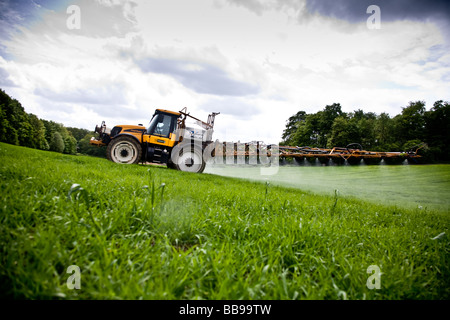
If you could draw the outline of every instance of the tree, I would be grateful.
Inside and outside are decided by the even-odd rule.
[[[371,149],[376,147],[375,126],[376,118],[376,114],[371,112],[365,113],[361,110],[357,110],[352,114],[352,118],[356,123],[358,134],[357,136],[353,137],[354,141],[352,142],[357,142],[361,144],[365,149]]]
[[[0,90],[0,106],[1,110],[0,115],[1,119],[0,119],[3,130],[1,130],[0,135],[2,135],[2,141],[12,144],[17,145],[25,145],[28,141],[26,140],[29,133],[28,131],[29,127],[28,119],[23,107],[21,105],[17,100],[13,99],[2,90]]]
[[[9,115],[8,110],[4,104],[0,105],[0,141],[8,143],[15,145],[18,145],[19,143],[18,135],[17,131],[11,123],[9,117]]]
[[[29,119],[27,115],[25,113],[21,118],[20,122],[18,126],[18,131],[19,145],[27,147],[34,148],[33,129],[32,125],[29,123]]]
[[[430,148],[430,153],[434,154],[435,160],[442,161],[450,161],[450,106],[449,102],[444,102],[440,100],[435,102],[433,106],[429,111],[425,112],[425,140]]]
[[[99,147],[91,145],[90,144],[89,142],[92,136],[96,135],[95,134],[94,132],[91,132],[87,134],[78,143],[80,153],[83,154],[94,156],[102,157],[106,157],[106,148]]]
[[[318,117],[317,130],[317,147],[326,147],[328,138],[330,135],[332,130],[332,126],[334,121],[337,117],[345,115],[342,111],[340,103],[334,103],[331,105],[327,105],[323,111],[319,111],[316,115]]]
[[[64,140],[64,151],[62,151],[66,154],[70,154],[75,155],[77,152],[77,143],[76,139],[72,136],[71,135],[67,135]]]
[[[76,140],[78,142],[86,136],[90,131],[86,129],[76,128],[72,127],[68,127],[66,128],[68,131]]]
[[[336,147],[344,147],[351,143],[358,142],[360,141],[360,137],[357,123],[357,119],[353,118],[349,118],[344,116],[339,116],[334,120],[331,133],[330,132],[327,145],[329,148]]]
[[[35,148],[43,150],[49,150],[49,145],[46,139],[45,138],[45,127],[43,123],[37,116],[33,114],[29,114],[29,122],[32,128],[32,147]]]
[[[301,146],[319,147],[319,143],[318,141],[320,132],[318,126],[319,122],[319,116],[316,114],[307,114],[304,121],[299,122],[297,129],[293,136],[292,140],[294,145]]]
[[[394,123],[391,117],[386,113],[381,113],[376,119],[374,123],[374,128],[375,144],[379,151],[391,151],[395,149],[391,149],[394,142]]]
[[[395,129],[395,134],[400,143],[403,144],[407,141],[414,139],[423,140],[425,131],[425,120],[424,116],[425,112],[425,101],[417,101],[415,102],[410,102],[408,106],[402,109],[402,113],[394,118],[396,128]]]
[[[19,102],[11,97],[0,89],[0,141],[12,144],[45,150],[49,150],[69,154],[77,154],[77,142],[83,140],[83,145],[87,154],[105,156],[105,150],[88,145],[90,138],[94,134],[85,129],[73,128],[67,128],[62,124],[51,121],[40,119],[35,114],[28,114]]]
[[[77,141],[63,124],[57,123],[53,121],[42,120],[45,126],[46,138],[48,141],[52,141],[55,132],[59,133],[62,139],[64,145],[63,152],[69,154],[76,154],[76,149]]]
[[[45,129],[45,137],[49,144],[55,132],[59,132],[62,138],[64,139],[68,134],[68,132],[66,128],[61,124],[57,123],[53,121],[44,120],[40,120],[43,122]]]
[[[292,144],[294,135],[297,130],[300,123],[305,121],[306,117],[306,112],[304,111],[298,111],[295,115],[291,116],[287,121],[286,128],[283,132],[282,137],[284,143],[288,145]]]
[[[56,131],[52,133],[51,139],[49,144],[50,148],[50,151],[53,151],[61,153],[64,151],[65,147],[64,141],[60,133]]]

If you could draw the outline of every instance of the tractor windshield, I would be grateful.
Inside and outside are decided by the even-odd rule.
[[[175,128],[175,127],[177,116],[163,113],[155,113],[155,114],[150,122],[147,132],[150,135],[157,135],[163,137],[169,138],[170,133],[172,133]]]
[[[158,119],[158,113],[155,113],[150,121],[149,125],[147,129],[147,133],[150,134],[154,130],[152,129],[156,126]]]

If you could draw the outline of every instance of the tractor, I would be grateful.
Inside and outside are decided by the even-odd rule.
[[[166,164],[168,168],[184,171],[199,173],[203,172],[207,163],[211,160],[221,164],[225,159],[227,164],[241,163],[248,164],[278,165],[278,159],[293,158],[299,162],[313,159],[324,165],[334,162],[347,164],[374,163],[380,162],[397,163],[409,161],[417,164],[421,157],[417,152],[425,145],[420,145],[410,150],[402,152],[381,152],[364,150],[360,144],[353,143],[344,148],[340,147],[335,147],[331,149],[291,146],[266,145],[261,141],[246,143],[240,143],[212,141],[212,138],[215,116],[221,113],[212,112],[208,117],[207,122],[202,121],[192,116],[184,108],[178,112],[160,109],[156,109],[148,127],[141,125],[118,125],[110,129],[106,126],[105,122],[95,128],[95,132],[99,134],[98,138],[91,138],[90,144],[98,146],[107,146],[106,154],[108,159],[117,163],[133,164],[140,163]],[[188,118],[195,120],[194,124],[201,129],[185,125]]]
[[[215,116],[221,113],[212,112],[208,117],[207,123],[191,116],[184,107],[181,111],[176,112],[157,108],[147,127],[140,125],[116,125],[111,129],[106,126],[105,121],[94,129],[99,138],[91,137],[90,144],[98,146],[107,146],[106,155],[109,160],[117,163],[130,164],[143,163],[166,164],[168,168],[184,171],[200,173],[204,171],[206,162],[203,156],[205,149],[213,143],[212,138]],[[201,128],[189,127],[185,124],[188,118],[194,120],[194,124]]]

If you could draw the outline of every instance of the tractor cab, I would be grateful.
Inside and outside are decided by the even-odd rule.
[[[160,109],[156,109],[154,114],[145,133],[142,138],[142,142],[152,145],[157,145],[172,148],[176,144],[177,138],[175,132],[178,126],[178,120],[181,116],[181,113]]]
[[[181,116],[181,114],[176,112],[161,109],[157,109],[154,114],[150,122],[146,133],[149,135],[153,135],[158,136],[164,138],[170,138],[170,135],[174,133],[175,129],[177,129],[177,121]]]

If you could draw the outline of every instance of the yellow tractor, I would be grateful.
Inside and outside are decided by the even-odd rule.
[[[98,138],[91,137],[90,144],[98,146],[107,146],[106,154],[108,159],[116,163],[133,164],[141,162],[146,163],[165,164],[170,168],[185,171],[202,173],[204,169],[206,162],[203,156],[205,149],[212,144],[212,138],[215,116],[221,113],[212,112],[208,117],[207,123],[192,116],[184,108],[178,112],[160,109],[156,109],[148,127],[141,125],[117,125],[111,129],[106,126],[105,122],[95,128],[95,132],[99,134]],[[194,125],[189,128],[186,124],[186,118],[194,120]]]

